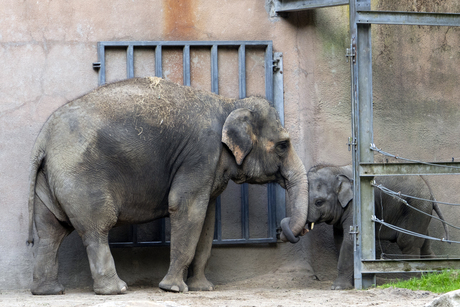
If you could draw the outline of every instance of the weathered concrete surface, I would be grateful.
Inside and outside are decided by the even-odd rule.
[[[349,164],[352,160],[345,144],[350,133],[350,73],[344,56],[348,41],[348,6],[343,6],[289,14],[286,18],[270,18],[263,1],[253,0],[187,0],[148,1],[144,0],[57,1],[47,0],[3,0],[0,12],[0,213],[0,289],[27,289],[31,281],[33,249],[25,245],[27,234],[27,199],[29,168],[29,155],[35,138],[46,119],[60,105],[97,87],[97,74],[90,65],[97,60],[96,45],[98,41],[141,40],[272,40],[275,51],[284,52],[285,121],[296,148],[307,169],[317,163]],[[375,26],[373,32],[375,133],[377,146],[391,152],[417,159],[442,161],[460,158],[458,152],[460,79],[459,29],[445,28]],[[218,284],[277,271],[301,270],[307,278],[314,274],[323,279],[335,279],[336,254],[329,225],[319,225],[298,244],[279,244],[275,246],[214,248],[208,269],[209,279]],[[158,284],[168,269],[169,253],[167,248],[139,248],[135,249],[114,249],[113,253],[120,276],[130,284]],[[74,232],[62,245],[60,258],[61,264],[60,277],[66,287],[91,286],[91,279],[85,251],[78,236]],[[438,7],[428,1],[398,1],[382,0],[373,2],[374,9],[460,11],[459,5],[455,0],[442,1]],[[235,52],[230,50],[219,54],[220,84],[219,93],[236,98],[238,86],[234,74]],[[263,69],[260,51],[248,52],[248,95],[263,94],[263,80],[256,74]],[[458,202],[458,178],[428,178],[439,201]],[[177,50],[169,50],[164,59],[165,77],[178,82],[182,81],[181,56]],[[112,66],[108,74],[111,81],[125,77],[124,52],[114,51],[107,57]],[[136,53],[136,75],[150,75],[155,68],[146,60],[152,57],[149,50]],[[192,50],[192,71],[209,71],[209,54],[204,50]],[[191,78],[193,86],[210,89],[210,76],[203,73]],[[434,243],[434,252],[459,254],[458,247]],[[238,222],[238,209],[230,208],[232,201],[229,197],[228,206],[228,223]],[[451,223],[458,220],[457,208],[442,208]],[[433,222],[433,234],[441,234],[440,226]],[[459,235],[454,233],[451,238],[459,240]],[[228,197],[235,193],[226,191]]]
[[[452,291],[445,294],[435,299],[430,303],[426,304],[425,307],[456,307],[460,306],[460,290],[455,290],[457,291]]]

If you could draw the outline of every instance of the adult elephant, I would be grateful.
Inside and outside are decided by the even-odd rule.
[[[214,231],[215,200],[229,182],[260,184],[275,181],[287,190],[293,211],[289,231],[298,236],[306,223],[307,209],[307,185],[305,168],[294,150],[287,132],[281,125],[276,111],[264,98],[230,99],[156,78],[149,77],[131,79],[103,86],[63,106],[54,112],[44,125],[33,148],[29,198],[30,226],[29,243],[33,243],[33,222],[39,237],[31,290],[33,294],[63,294],[64,288],[58,281],[57,251],[63,239],[74,229],[79,233],[86,249],[94,282],[94,291],[98,294],[117,294],[127,291],[127,284],[118,277],[108,243],[108,233],[112,227],[126,223],[142,223],[169,216],[171,223],[171,251],[169,270],[159,285],[161,289],[179,292],[190,290],[212,290],[214,285],[205,278],[204,269],[210,255]],[[190,275],[186,285],[182,273],[190,266]]]
[[[353,241],[348,233],[353,223],[353,195],[352,166],[341,167],[320,165],[311,168],[307,173],[309,190],[308,228],[313,228],[314,224],[324,222],[333,226],[334,241],[339,252],[338,267],[338,276],[331,288],[337,290],[353,288],[354,279],[354,264]],[[423,235],[428,235],[428,228],[431,217],[411,209],[401,202],[375,188],[374,192],[375,206],[375,215],[386,222]],[[426,181],[420,176],[396,176],[394,177],[376,177],[376,182],[391,190],[400,192],[403,194],[431,200],[427,201],[403,197],[410,205],[430,215],[434,209],[440,218],[444,219]],[[382,228],[376,226],[376,235],[378,239],[396,242],[404,255],[416,255],[420,257],[434,257],[429,240],[401,233],[383,226]],[[448,234],[445,222],[444,224],[447,239]]]

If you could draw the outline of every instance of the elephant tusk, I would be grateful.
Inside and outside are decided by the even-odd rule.
[[[309,231],[308,229],[304,228],[303,228],[300,234],[302,236],[306,235]]]
[[[312,231],[314,227],[314,223],[311,223],[311,229]]]

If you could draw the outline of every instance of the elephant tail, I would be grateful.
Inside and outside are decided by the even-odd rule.
[[[31,165],[29,181],[29,188],[28,209],[29,215],[28,236],[27,245],[34,245],[33,227],[34,223],[34,213],[35,193],[37,181],[38,172],[44,161],[46,154],[45,149],[46,137],[46,133],[40,133],[37,139],[32,152],[31,161]]]
[[[446,240],[449,240],[449,231],[443,215],[435,199],[433,201],[433,208],[436,213],[438,216],[442,221],[444,229],[446,236]]]
[[[433,208],[436,213],[441,220],[442,220],[442,222],[446,237],[445,239],[448,240],[450,239],[449,231],[446,222],[445,224],[445,219],[441,211],[433,194],[430,186],[426,180],[423,176],[420,176],[423,181],[424,181],[428,188],[432,199],[433,204]]]

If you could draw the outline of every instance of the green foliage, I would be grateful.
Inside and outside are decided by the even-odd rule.
[[[419,277],[415,277],[408,280],[399,280],[395,282],[390,282],[379,287],[383,288],[387,288],[391,287],[400,288],[406,288],[412,290],[423,290],[432,292],[437,293],[444,293],[460,289],[460,270],[445,270],[441,272],[428,273],[424,273]]]

